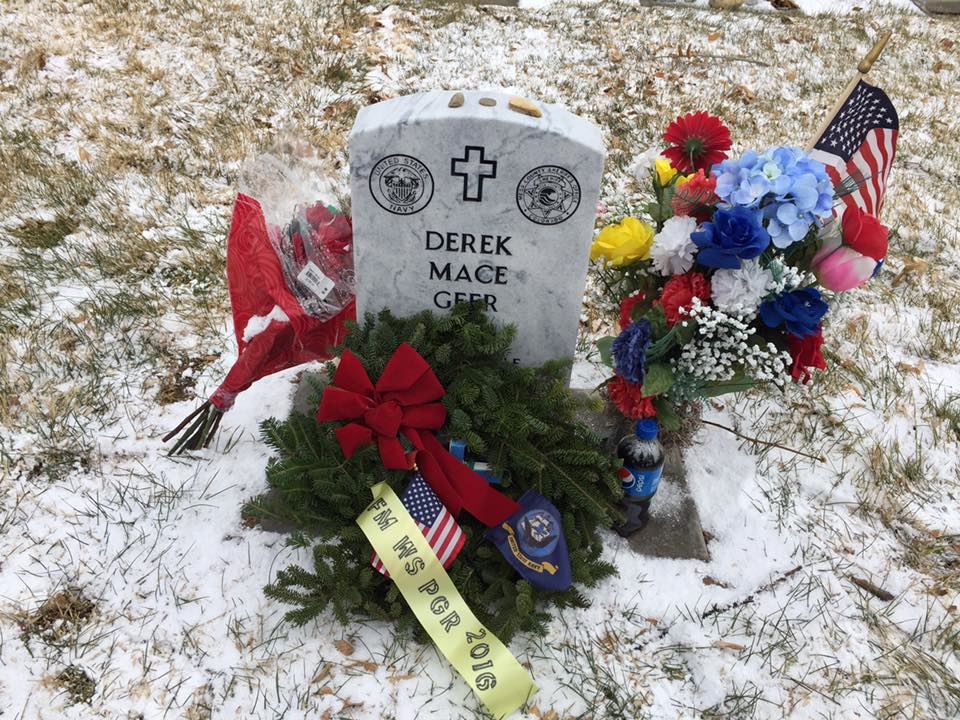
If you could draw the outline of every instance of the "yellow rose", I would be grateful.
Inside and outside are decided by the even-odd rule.
[[[661,186],[666,187],[678,172],[670,163],[669,160],[662,158],[655,159],[655,171],[658,179]]]
[[[684,176],[679,177],[676,182],[676,186],[681,186],[685,184],[695,177],[696,173],[691,173],[691,174]]]
[[[602,257],[615,266],[619,266],[641,260],[649,260],[654,231],[651,226],[633,217],[627,217],[619,223],[607,226],[601,230],[591,247],[590,257],[592,261]]]

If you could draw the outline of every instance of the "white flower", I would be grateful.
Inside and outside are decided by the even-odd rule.
[[[756,336],[757,329],[747,317],[736,314],[729,314],[715,307],[702,305],[698,298],[694,298],[690,309],[685,314],[696,321],[696,336],[688,343],[681,347],[679,356],[670,361],[676,374],[707,384],[732,380],[740,372],[759,382],[769,382],[781,388],[785,386],[792,360],[788,352],[779,350],[773,343],[763,344]]]
[[[655,145],[634,158],[628,170],[639,182],[648,184],[656,159],[660,157],[660,150]]]
[[[737,269],[718,269],[711,278],[711,297],[715,306],[726,311],[740,311],[747,314],[754,314],[762,300],[768,293],[771,285],[774,281],[773,275],[768,269],[764,268],[755,260],[741,262],[741,267]]]
[[[662,231],[655,236],[650,252],[653,265],[662,275],[673,275],[685,273],[692,268],[697,247],[690,238],[692,232],[696,230],[697,224],[695,218],[683,216],[674,216],[665,222]]]

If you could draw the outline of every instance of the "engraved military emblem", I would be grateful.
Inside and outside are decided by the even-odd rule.
[[[554,225],[564,222],[576,212],[580,203],[581,191],[579,183],[574,175],[562,167],[551,165],[544,165],[529,171],[520,181],[517,187],[516,200],[521,213],[529,220],[539,225]]]
[[[412,156],[400,154],[393,154],[385,157],[378,161],[371,172],[369,179],[370,192],[377,203],[384,209],[394,214],[403,215],[411,215],[424,209],[431,201],[434,190],[434,183],[432,175],[426,165]]]

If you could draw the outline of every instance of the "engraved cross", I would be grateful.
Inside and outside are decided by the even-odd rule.
[[[483,195],[483,179],[488,178],[496,178],[497,161],[486,159],[484,155],[485,149],[480,146],[469,146],[465,146],[464,157],[451,159],[451,175],[463,178],[463,188],[462,201],[481,202]]]

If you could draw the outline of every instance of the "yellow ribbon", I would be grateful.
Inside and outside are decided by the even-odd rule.
[[[392,489],[385,482],[372,487],[374,500],[356,520],[419,621],[440,650],[495,717],[502,718],[522,706],[537,689],[527,672],[500,641],[477,620],[461,596],[420,530]]]

